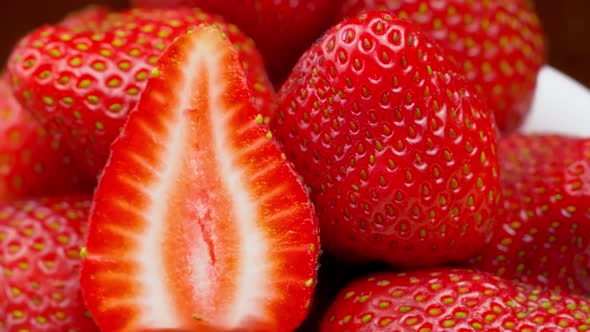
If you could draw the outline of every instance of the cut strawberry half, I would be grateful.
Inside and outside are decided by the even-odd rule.
[[[259,331],[292,331],[300,324],[308,312],[316,281],[317,262],[319,251],[318,224],[305,188],[264,125],[252,98],[235,50],[219,29],[201,26],[173,43],[160,60],[136,110],[132,112],[120,138],[111,146],[112,153],[97,190],[91,213],[86,256],[82,269],[81,284],[88,307],[100,328],[105,331],[143,331],[147,330],[198,331],[220,330]]]

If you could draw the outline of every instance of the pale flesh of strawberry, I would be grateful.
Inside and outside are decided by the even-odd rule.
[[[199,27],[191,33],[180,37],[163,55],[136,110],[132,112],[121,136],[112,146],[111,158],[100,181],[91,213],[86,258],[83,262],[81,282],[88,307],[100,328],[105,331],[293,331],[307,314],[315,285],[319,246],[317,221],[303,185],[261,121],[248,90],[236,52],[220,31],[211,27]]]

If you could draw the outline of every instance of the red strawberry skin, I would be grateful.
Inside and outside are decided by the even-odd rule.
[[[76,165],[59,135],[55,135],[44,130],[37,122],[33,120],[28,112],[24,111],[13,95],[6,75],[1,73],[0,78],[0,201],[8,201],[21,198],[50,194],[67,193],[92,189],[92,182],[85,176],[83,171]]]
[[[287,154],[309,186],[322,228],[322,245],[342,259],[378,260],[401,266],[421,266],[464,260],[476,254],[493,225],[499,192],[494,122],[485,106],[436,47],[410,22],[393,17],[386,12],[375,11],[347,20],[327,32],[325,36],[304,55],[279,93],[278,107],[271,125]]]
[[[209,12],[221,15],[237,25],[246,33],[253,38],[263,55],[269,72],[275,84],[279,85],[287,76],[301,54],[334,23],[339,1],[329,0],[229,0],[222,1],[213,0],[132,0],[136,6],[153,7],[166,7],[195,6]]]
[[[112,146],[112,153],[95,195],[87,243],[87,257],[83,263],[81,283],[88,307],[102,330],[125,332],[162,330],[181,331],[293,331],[303,320],[309,311],[315,286],[319,247],[319,227],[305,188],[270,133],[252,99],[236,50],[218,29],[207,25],[181,37],[163,55],[138,106],[131,114],[122,134]]]
[[[531,5],[532,1],[522,0],[502,0],[498,1],[478,0],[471,1],[459,0],[345,0],[342,6],[341,17],[352,16],[366,10],[387,9],[401,16],[410,18],[415,22],[436,42],[458,61],[463,73],[469,81],[473,82],[480,93],[485,97],[490,109],[494,111],[499,128],[507,132],[517,129],[522,123],[530,109],[539,71],[545,60],[545,50],[544,37],[538,17]]]
[[[501,180],[504,199],[501,213],[492,238],[478,257],[471,262],[473,267],[495,273],[506,278],[573,293],[590,294],[590,240],[587,235],[590,231],[590,140],[553,135],[538,135],[526,136],[519,134],[513,134],[502,139],[499,144],[499,157],[501,168]]]
[[[92,197],[85,195],[70,195],[47,198],[31,199],[0,204],[0,330],[7,332],[31,331],[40,332],[73,331],[88,332],[99,331],[85,311],[79,284],[80,250],[86,230],[88,212]]]
[[[24,38],[13,52],[9,61],[8,70],[12,79],[12,87],[17,98],[45,127],[60,133],[73,152],[76,159],[85,166],[91,176],[99,175],[107,160],[110,144],[118,136],[130,110],[134,108],[159,57],[174,38],[192,26],[202,23],[218,24],[240,50],[240,56],[247,73],[248,83],[252,88],[254,98],[262,113],[268,116],[267,108],[273,98],[274,93],[265,73],[262,59],[251,40],[234,26],[223,21],[220,17],[210,15],[196,9],[160,10],[137,9],[118,13],[110,13],[99,24],[92,20],[87,20],[88,25],[75,28],[47,26],[38,29]]]
[[[109,9],[105,7],[94,5],[91,5],[79,10],[71,12],[64,17],[59,23],[59,26],[70,29],[82,31],[91,27],[96,28],[106,19],[110,13]]]
[[[357,332],[430,331],[530,331],[548,332],[553,331],[584,331],[588,329],[587,321],[590,317],[590,303],[587,299],[566,294],[546,291],[523,284],[515,284],[484,272],[475,272],[471,270],[455,270],[441,268],[434,270],[425,270],[403,273],[383,273],[371,275],[353,282],[340,293],[322,321],[320,332],[336,332],[353,331]]]

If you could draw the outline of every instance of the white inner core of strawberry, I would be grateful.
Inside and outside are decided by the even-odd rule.
[[[222,181],[224,188],[206,188],[210,197],[226,194],[233,207],[231,225],[236,236],[231,244],[225,239],[218,239],[215,231],[206,233],[202,232],[202,228],[215,229],[217,226],[199,225],[184,225],[189,232],[181,242],[178,255],[187,257],[188,267],[193,293],[183,296],[197,298],[198,303],[211,306],[193,314],[198,318],[225,327],[237,327],[246,319],[263,319],[263,317],[247,317],[253,313],[263,312],[265,299],[257,297],[268,287],[267,277],[271,274],[264,262],[268,249],[262,229],[257,225],[257,205],[244,183],[244,174],[236,162],[237,153],[227,135],[234,135],[227,121],[241,105],[224,105],[229,86],[225,83],[223,70],[227,49],[216,46],[217,41],[201,42],[185,54],[186,68],[181,82],[171,83],[179,87],[173,99],[153,91],[151,98],[159,104],[170,105],[173,114],[166,123],[169,135],[166,139],[162,167],[158,172],[158,178],[147,191],[153,202],[151,209],[145,215],[149,225],[146,239],[142,240],[139,259],[144,262],[145,274],[139,276],[142,285],[174,285],[177,281],[167,280],[170,274],[162,267],[167,266],[166,258],[162,253],[168,223],[179,222],[166,219],[175,213],[170,210],[172,204],[166,204],[177,189],[179,182],[192,180],[183,177],[189,164],[190,171],[202,174],[196,177],[206,178],[208,173],[215,172]],[[177,290],[155,286],[146,288],[145,305],[157,304],[157,308],[144,308],[153,315],[142,316],[154,318],[155,322],[146,322],[146,326],[174,327],[187,317],[179,317],[178,301],[171,296]],[[199,197],[188,203],[200,220],[188,220],[180,222],[200,224],[214,222],[217,207],[207,204],[214,199]],[[212,255],[223,260],[228,259],[236,260],[238,270],[226,271],[216,268],[216,260]],[[218,168],[210,170],[199,158],[212,158]],[[209,112],[196,120],[194,115],[188,116],[188,112]],[[195,132],[208,125],[212,137],[207,137],[204,132]],[[232,280],[233,285],[218,285],[219,280]],[[202,84],[206,85],[205,95],[194,91],[203,89]],[[217,289],[232,298],[221,298]],[[210,145],[202,151],[194,149],[199,146]],[[229,278],[220,278],[219,273],[230,274]],[[195,105],[208,105],[203,109],[195,109]],[[195,134],[203,141],[195,143]],[[195,121],[210,122],[196,125]],[[224,288],[235,290],[225,293]]]
[[[210,89],[210,117],[213,129],[214,149],[227,192],[231,194],[233,201],[235,221],[240,238],[238,243],[240,247],[237,253],[242,255],[239,259],[240,264],[237,272],[238,278],[236,301],[233,308],[227,312],[227,321],[236,326],[244,318],[244,314],[255,312],[264,312],[260,305],[265,300],[257,297],[262,289],[267,289],[264,284],[267,277],[271,274],[262,263],[269,249],[266,245],[265,237],[262,233],[257,221],[258,217],[256,209],[256,204],[243,181],[243,173],[237,165],[233,156],[237,153],[228,148],[232,146],[225,135],[232,130],[227,124],[227,116],[236,110],[220,111],[228,106],[218,102],[223,100],[228,87],[219,78],[223,76],[218,71],[220,63],[209,65],[209,81],[214,83],[209,85]],[[218,85],[224,88],[214,88]],[[201,55],[206,57],[206,53]]]

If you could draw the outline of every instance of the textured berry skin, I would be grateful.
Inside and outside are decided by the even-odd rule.
[[[357,332],[454,331],[464,332],[473,331],[521,331],[538,332],[565,331],[586,331],[589,326],[587,322],[590,317],[590,303],[587,299],[566,294],[547,291],[524,284],[515,284],[487,273],[468,270],[453,270],[441,268],[434,270],[423,270],[405,273],[383,273],[371,275],[353,282],[340,293],[325,316],[321,324],[320,332],[338,332],[353,331]]]
[[[327,29],[335,22],[335,16],[339,2],[334,0],[212,0],[134,0],[131,2],[138,6],[157,7],[197,6],[208,12],[219,14],[237,25],[246,33],[253,38],[264,57],[269,73],[275,84],[279,85],[286,77],[303,52]]]
[[[7,332],[33,331],[38,332],[74,331],[79,332],[99,331],[85,311],[78,278],[80,265],[80,250],[85,232],[91,196],[82,195],[69,196],[23,200],[10,203],[0,203],[0,330]]]
[[[273,98],[274,93],[264,70],[263,61],[252,41],[231,24],[225,23],[222,18],[210,15],[196,9],[161,10],[157,9],[137,9],[118,13],[111,13],[98,23],[87,19],[88,25],[75,28],[52,26],[41,27],[24,38],[13,52],[8,67],[12,80],[12,87],[16,96],[26,109],[33,110],[33,114],[45,127],[60,133],[71,148],[75,158],[85,165],[91,175],[96,176],[102,169],[108,157],[110,144],[118,136],[130,110],[134,108],[159,57],[172,40],[190,27],[203,23],[217,23],[240,50],[240,56],[247,73],[248,84],[253,88],[255,100],[264,115],[268,114],[267,106]]]
[[[82,31],[90,28],[97,29],[103,21],[107,18],[110,13],[109,9],[105,7],[94,5],[90,5],[82,9],[68,13],[58,24],[59,26],[77,31]]]
[[[544,37],[539,20],[531,5],[532,1],[524,0],[441,0],[345,0],[342,9],[341,16],[352,16],[366,10],[387,9],[402,17],[408,17],[418,24],[428,35],[457,60],[468,80],[474,83],[479,92],[485,97],[490,109],[494,111],[498,125],[504,131],[513,131],[519,127],[530,109],[538,73],[545,60],[545,50]]]
[[[86,190],[90,191],[93,184],[73,161],[62,139],[57,135],[47,132],[32,118],[28,112],[24,111],[13,95],[6,75],[1,73],[0,78],[0,201],[8,201],[21,198],[49,194],[65,193]]]
[[[493,225],[499,190],[495,136],[495,127],[486,107],[456,72],[453,66],[413,23],[376,11],[345,21],[331,30],[303,56],[279,94],[279,103],[271,124],[277,137],[311,189],[311,195],[321,222],[323,246],[343,259],[380,260],[396,265],[421,266],[468,259],[477,252]]]
[[[161,57],[137,108],[131,114],[122,134],[112,145],[112,153],[94,196],[87,242],[87,256],[82,264],[81,283],[88,307],[102,331],[134,332],[141,331],[216,331],[290,332],[295,330],[309,312],[317,278],[319,247],[319,226],[305,187],[269,131],[251,97],[252,90],[247,86],[237,51],[220,30],[210,26],[201,26],[177,39]]]
[[[574,293],[590,294],[590,240],[588,236],[590,230],[590,140],[557,136],[525,136],[518,134],[513,134],[502,139],[499,144],[499,155],[502,190],[504,198],[501,213],[492,238],[477,259],[473,260],[473,267],[495,273],[505,278],[519,280],[523,282]]]

